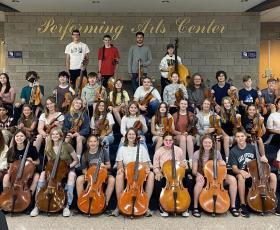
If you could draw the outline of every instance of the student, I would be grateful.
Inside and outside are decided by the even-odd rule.
[[[70,105],[70,104],[72,100],[75,95],[75,91],[74,90],[69,84],[69,80],[70,76],[69,75],[66,71],[63,71],[58,74],[59,85],[53,90],[53,94],[56,99],[56,103],[58,110],[59,111],[64,112],[68,112]],[[68,103],[65,102],[69,101],[68,102]]]
[[[164,145],[157,149],[154,156],[153,161],[153,167],[155,175],[154,193],[155,195],[156,200],[159,201],[161,191],[164,186],[166,181],[163,177],[163,175],[162,168],[165,162],[169,160],[172,160],[172,154],[174,142],[172,135],[169,133],[165,133],[163,137],[163,143]],[[181,167],[185,168],[185,176],[183,179],[183,184],[185,188],[189,183],[188,182],[188,177],[187,172],[188,166],[181,148],[177,146],[174,146],[174,150],[175,158],[176,162],[179,162]],[[170,213],[168,213],[161,208],[163,207],[159,207],[160,211],[160,215],[163,217],[168,217]],[[187,209],[186,211],[181,214],[184,217],[188,217],[189,213]]]
[[[9,115],[11,116],[8,115],[8,105],[0,103],[0,129],[4,135],[5,143],[9,146],[14,132],[16,128],[15,126],[16,124],[14,119],[13,116]]]
[[[210,135],[206,134],[201,139],[200,149],[195,152],[193,156],[193,163],[192,174],[196,177],[196,181],[194,189],[194,208],[192,213],[194,217],[201,217],[201,214],[198,208],[198,204],[199,196],[202,190],[205,185],[204,170],[205,165],[208,160],[213,160],[214,155],[214,151],[217,151],[214,146],[214,142]],[[237,191],[237,183],[235,177],[231,175],[227,174],[225,180],[225,184],[229,185],[230,205],[230,211],[233,216],[237,217],[240,215],[238,210],[235,207]],[[221,161],[221,164],[225,166],[227,164],[223,160],[220,152],[218,150],[217,155],[217,160]]]
[[[105,205],[107,208],[112,194],[114,190],[115,180],[114,176],[112,174],[111,166],[110,162],[109,153],[109,147],[108,145],[100,146],[102,145],[101,141],[98,137],[94,135],[90,135],[87,140],[87,149],[84,153],[81,162],[83,174],[78,177],[76,181],[76,186],[78,198],[85,190],[85,186],[84,188],[85,181],[85,177],[88,169],[93,165],[97,165],[100,157],[101,157],[101,167],[107,170],[108,172],[108,177],[106,181],[107,186],[106,187],[105,196],[106,198]],[[106,212],[107,214],[111,214],[111,213],[108,209]]]
[[[31,137],[32,136],[35,134],[38,122],[38,118],[33,115],[32,107],[28,104],[24,104],[23,107],[22,113],[20,118],[18,121],[18,128],[24,130],[26,133],[27,137]]]
[[[60,159],[65,161],[70,169],[68,174],[67,183],[65,186],[65,190],[67,190],[67,203],[63,211],[63,216],[68,218],[71,214],[69,207],[71,206],[73,199],[73,191],[75,186],[76,174],[74,168],[78,163],[79,161],[77,157],[76,153],[73,147],[68,143],[63,142],[60,155]],[[50,138],[48,140],[46,144],[45,153],[49,161],[50,160],[55,160],[59,150],[59,147],[64,137],[62,130],[57,127],[52,129],[50,134]],[[36,191],[36,195],[44,187],[46,182],[46,178],[45,171],[42,171],[39,178],[38,185]],[[31,212],[29,216],[34,217],[39,215],[39,210],[36,204],[34,208]]]
[[[9,112],[9,115],[13,115],[13,105],[15,101],[15,96],[16,96],[14,88],[11,87],[9,77],[7,73],[1,73],[0,76],[0,101],[4,104],[6,104]]]
[[[266,106],[269,109],[267,110],[271,110],[271,105],[273,105],[275,101],[279,96],[280,88],[277,89],[276,86],[276,80],[273,78],[269,78],[267,81],[267,88],[261,90],[261,94],[264,99]]]
[[[138,135],[133,128],[129,128],[125,136],[124,145],[120,147],[117,153],[116,160],[117,167],[116,186],[116,191],[117,199],[119,200],[124,189],[126,175],[125,174],[125,169],[130,162],[135,162],[136,158],[137,150],[137,145]],[[154,175],[152,171],[151,173],[150,167],[151,161],[148,152],[144,146],[140,144],[139,151],[139,162],[145,166],[147,177],[145,185],[145,191],[148,197],[149,202],[153,191],[154,179]],[[117,208],[111,213],[115,216],[119,216],[119,209]],[[153,216],[149,208],[144,215],[148,217]]]
[[[248,208],[246,204],[245,189],[246,191],[246,182],[250,179],[251,181],[251,176],[247,170],[247,163],[251,160],[256,159],[256,150],[254,146],[250,144],[246,143],[246,131],[242,128],[238,128],[235,133],[235,141],[238,143],[230,151],[229,159],[229,163],[232,167],[232,170],[237,179],[238,185],[238,191],[239,195],[241,212],[241,216],[245,217],[249,217],[249,213]],[[274,192],[276,191],[277,181],[276,174],[270,173],[269,179],[269,183],[270,187]],[[260,160],[267,163],[267,159],[265,155],[261,155]]]
[[[197,73],[196,73],[194,74],[193,74],[190,80],[189,84],[187,88],[188,94],[188,102],[190,107],[201,109],[202,104],[205,98],[205,92],[207,89],[204,84],[203,78],[201,74]]]
[[[0,194],[2,191],[2,183],[4,175],[7,173],[8,166],[7,157],[7,153],[9,148],[8,147],[5,143],[5,141],[4,137],[2,133],[2,131],[0,131]]]

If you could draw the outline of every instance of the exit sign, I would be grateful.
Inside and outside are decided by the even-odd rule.
[[[257,52],[255,51],[242,51],[241,53],[241,57],[244,59],[255,59],[257,56]]]

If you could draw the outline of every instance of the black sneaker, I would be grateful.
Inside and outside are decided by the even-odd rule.
[[[250,214],[249,212],[246,204],[241,204],[240,206],[241,212],[240,210],[241,216],[248,218],[249,218]]]
[[[275,212],[275,215],[280,216],[280,205],[278,205]]]

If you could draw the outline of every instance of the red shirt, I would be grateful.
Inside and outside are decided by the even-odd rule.
[[[102,61],[100,73],[102,74],[100,75],[114,75],[115,66],[114,62],[115,60],[120,58],[119,56],[119,52],[117,48],[113,46],[109,47],[111,48],[105,48],[104,51],[104,56],[103,53],[103,47],[99,48],[98,53],[98,60],[100,60]]]

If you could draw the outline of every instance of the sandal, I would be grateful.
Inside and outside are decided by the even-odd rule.
[[[239,217],[240,213],[239,210],[238,210],[234,207],[230,208],[229,210],[233,217]]]
[[[194,208],[192,212],[192,215],[195,217],[200,218],[201,216],[201,214],[198,208]]]

